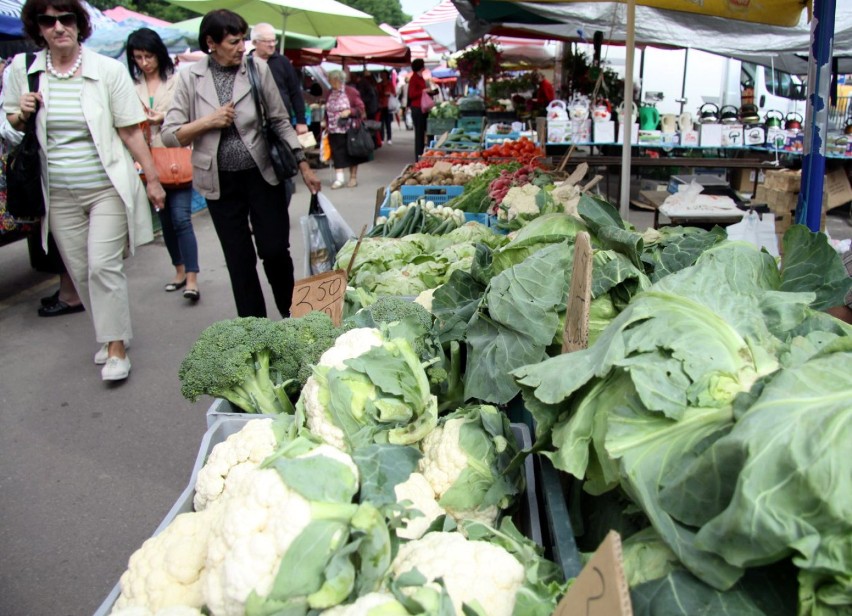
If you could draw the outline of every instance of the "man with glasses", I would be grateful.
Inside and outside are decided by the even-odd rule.
[[[299,75],[287,57],[278,52],[277,47],[276,34],[272,26],[267,23],[258,23],[252,28],[250,38],[255,48],[253,55],[265,61],[269,67],[277,85],[283,101],[292,118],[295,114],[295,128],[298,135],[308,133],[308,127],[306,123],[305,106]]]

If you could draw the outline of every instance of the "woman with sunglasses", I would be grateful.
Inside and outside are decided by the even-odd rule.
[[[149,200],[156,209],[163,208],[165,195],[139,125],[146,119],[124,65],[82,47],[82,43],[92,32],[88,14],[78,0],[27,0],[21,14],[26,34],[40,49],[29,68],[23,53],[13,60],[4,106],[9,121],[15,129],[23,131],[33,116],[41,154],[41,179],[46,211],[42,226],[43,243],[50,229],[81,299],[93,321],[99,349],[94,358],[104,381],[126,380],[131,366],[125,349],[132,336],[127,280],[123,266],[123,253],[128,244],[132,253],[136,246],[153,240]],[[38,74],[38,91],[29,92],[28,76],[30,72]],[[134,158],[148,178],[147,193],[135,169]]]
[[[209,213],[222,246],[239,317],[266,317],[267,310],[257,270],[257,256],[261,258],[279,312],[285,317],[289,316],[294,283],[293,263],[289,251],[289,218],[285,183],[279,181],[274,172],[251,91],[246,63],[245,42],[248,26],[243,18],[232,11],[221,9],[208,12],[201,20],[198,41],[207,56],[179,73],[172,104],[161,131],[163,143],[168,147],[192,145],[193,186],[207,201]],[[270,125],[280,138],[289,144],[298,160],[302,177],[311,193],[319,192],[321,184],[307,162],[272,74],[265,62],[254,62],[260,82],[259,89],[265,101]]]
[[[131,33],[127,40],[126,51],[128,69],[134,82],[137,95],[146,114],[149,127],[152,147],[164,148],[159,132],[171,103],[177,81],[173,62],[164,43],[156,31],[147,28],[141,28]],[[196,276],[199,272],[197,243],[192,224],[192,188],[166,188],[166,206],[158,212],[165,244],[175,270],[174,278],[163,287],[166,292],[173,292],[185,287],[183,297],[194,303],[201,299]]]

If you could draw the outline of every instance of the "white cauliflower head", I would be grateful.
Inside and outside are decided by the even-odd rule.
[[[148,539],[130,557],[127,569],[120,578],[121,593],[115,604],[115,609],[138,607],[154,612],[173,606],[184,606],[190,608],[201,608],[204,604],[201,588],[201,579],[205,564],[212,523],[216,516],[215,507],[202,512],[191,512],[180,514],[160,533]]]
[[[537,216],[540,212],[536,201],[536,197],[541,190],[539,187],[533,184],[525,184],[527,185],[511,187],[508,191],[500,205],[498,213],[498,217],[505,220],[512,220],[521,215]]]
[[[427,310],[431,312],[432,306],[433,296],[436,289],[428,289],[423,291],[415,298],[414,302],[422,306]]]
[[[352,604],[336,606],[322,612],[323,616],[372,616],[374,613],[381,616],[409,616],[409,612],[390,594],[379,592],[373,592],[360,597]]]
[[[224,441],[217,444],[212,450],[207,461],[198,474],[195,487],[194,506],[196,511],[204,510],[209,504],[220,498],[232,483],[237,482],[245,472],[259,466],[261,462],[276,450],[277,440],[272,427],[273,419],[256,419],[247,422],[241,430],[231,435]]]
[[[347,447],[344,431],[329,421],[322,403],[319,398],[320,392],[320,385],[315,377],[311,376],[307,380],[302,390],[300,402],[304,407],[308,429],[325,442],[344,451]],[[380,331],[374,328],[356,328],[344,333],[336,339],[335,344],[321,355],[319,365],[341,369],[345,368],[345,361],[359,356],[367,352],[371,348],[383,345],[383,338]]]
[[[457,614],[462,614],[462,604],[478,602],[488,616],[511,616],[515,606],[517,591],[524,585],[525,573],[523,565],[505,549],[489,542],[468,540],[459,532],[432,532],[417,540],[403,544],[391,566],[392,576],[397,577],[416,568],[430,582],[442,577]]]
[[[469,462],[468,456],[459,444],[461,430],[466,421],[462,417],[445,421],[425,437],[420,446],[424,454],[419,463],[419,470],[426,479],[439,500],[453,485],[467,467]],[[499,508],[493,505],[480,509],[460,509],[445,505],[446,511],[457,520],[467,519],[479,521],[492,526],[496,521],[499,514]]]
[[[231,489],[210,538],[206,567],[202,580],[204,602],[215,616],[240,616],[244,613],[245,603],[250,593],[255,590],[261,597],[267,595],[271,589],[282,557],[292,542],[311,521],[311,507],[309,502],[284,484],[275,469],[255,469],[241,482]]]
[[[137,606],[118,609],[114,609],[109,616],[204,616],[200,609],[184,606],[172,606],[153,611],[145,607]]]
[[[564,182],[556,183],[556,187],[551,193],[553,200],[562,205],[564,212],[579,219],[578,207],[581,194],[581,190],[579,186],[575,184],[571,184]]]
[[[434,491],[424,475],[415,472],[411,474],[406,481],[398,484],[393,488],[398,502],[410,501],[408,508],[417,510],[424,515],[408,519],[405,523],[404,528],[399,528],[396,532],[397,536],[403,539],[418,539],[427,531],[431,523],[437,518],[447,512],[436,501]]]

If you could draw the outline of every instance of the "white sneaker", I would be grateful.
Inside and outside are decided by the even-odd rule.
[[[109,357],[103,367],[101,372],[102,376],[102,380],[109,381],[125,380],[129,375],[131,365],[129,357],[125,356],[125,358]]]
[[[385,143],[387,143],[387,145],[392,145],[392,143],[393,145],[392,140],[389,140]]]
[[[109,357],[108,352],[108,347],[109,343],[104,343],[99,350],[94,356],[94,363],[97,365],[105,365]],[[129,349],[129,342],[125,341],[125,349]]]

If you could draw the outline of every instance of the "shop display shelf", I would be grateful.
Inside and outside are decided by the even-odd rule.
[[[427,118],[427,123],[426,134],[431,135],[440,135],[453,129],[456,125],[456,118]]]
[[[190,479],[189,484],[155,530],[152,536],[159,534],[180,514],[193,511],[194,488],[198,474],[215,446],[243,428],[246,422],[243,418],[228,416],[218,416],[203,437]],[[517,510],[513,515],[513,520],[519,531],[539,545],[544,546],[544,538],[542,530],[542,521],[537,499],[538,484],[532,457],[526,459],[524,466],[525,492]],[[523,424],[511,424],[511,430],[520,449],[529,449],[532,444],[529,428]],[[106,616],[111,612],[120,592],[120,586],[117,582],[105,599],[95,612],[93,616]],[[259,415],[242,414],[251,419],[263,417]]]

